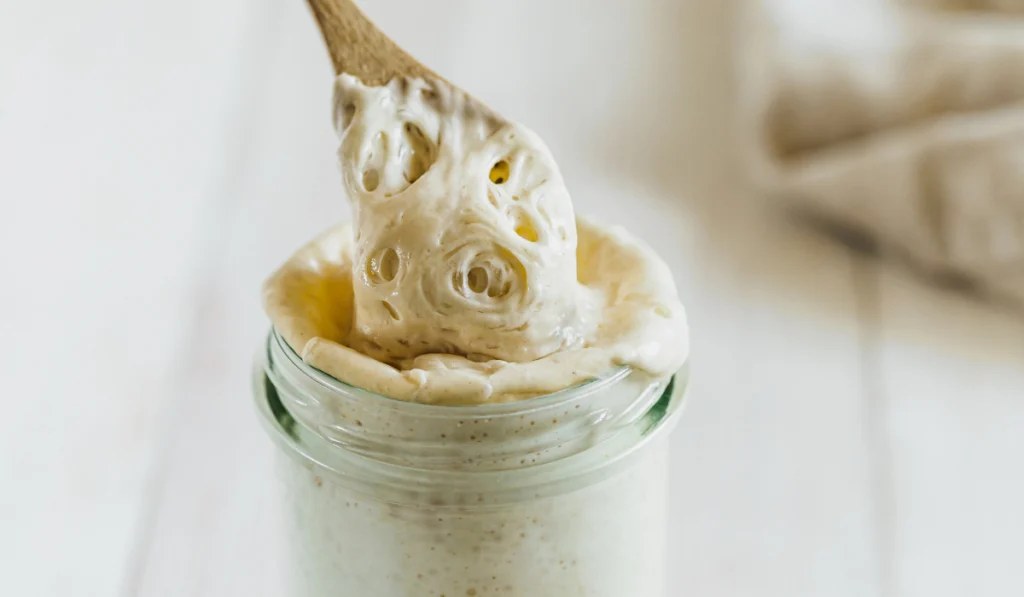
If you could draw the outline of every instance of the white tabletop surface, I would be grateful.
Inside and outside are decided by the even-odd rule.
[[[11,596],[284,596],[272,451],[250,407],[250,360],[268,325],[257,298],[263,277],[305,239],[348,214],[335,163],[329,105],[330,67],[311,18],[300,0],[157,1],[7,2],[0,9],[0,358],[6,410],[0,421],[0,579]],[[852,252],[745,193],[729,127],[732,2],[705,0],[587,1],[365,0],[369,14],[414,54],[502,112],[539,130],[558,158],[579,212],[624,224],[647,239],[670,262],[693,323],[693,382],[689,409],[672,441],[671,595],[935,597],[1024,594],[1024,318],[959,295],[933,290],[895,266]]]

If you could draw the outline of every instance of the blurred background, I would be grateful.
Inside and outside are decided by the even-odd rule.
[[[710,0],[583,1],[362,0],[366,13],[412,54],[506,115],[540,132],[555,153],[579,212],[623,224],[644,237],[670,263],[691,318],[694,378],[688,411],[673,440],[670,570],[673,595],[892,596],[1024,595],[1024,317],[1018,307],[1024,215],[1024,144],[1015,101],[1024,100],[1024,37],[1015,2],[825,2]],[[330,118],[331,68],[312,18],[301,0],[171,1],[5,2],[0,11],[0,367],[6,392],[0,426],[0,577],[11,596],[284,595],[272,450],[254,416],[248,387],[252,358],[268,326],[259,303],[259,284],[292,250],[349,212],[340,185]]]

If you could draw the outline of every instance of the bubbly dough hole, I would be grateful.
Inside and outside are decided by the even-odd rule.
[[[389,282],[395,279],[401,266],[401,260],[397,252],[392,248],[386,248],[367,260],[365,267],[366,276],[369,282],[373,284],[384,282]]]
[[[478,266],[470,269],[468,273],[468,283],[471,291],[478,294],[484,292],[488,287],[488,274],[485,268]]]
[[[374,167],[364,171],[362,178],[364,189],[368,192],[373,192],[379,187],[379,173]]]
[[[532,224],[528,222],[520,223],[515,229],[516,234],[522,238],[530,242],[537,242],[539,238],[539,234]]]
[[[511,281],[506,279],[500,286],[496,283],[493,283],[488,286],[487,293],[490,298],[497,298],[505,296],[511,291]]]
[[[401,319],[399,314],[393,305],[392,305],[387,301],[382,301],[382,304],[388,312],[392,318],[397,321]]]
[[[372,142],[366,162],[363,166],[365,169],[362,174],[362,183],[365,190],[371,193],[377,190],[380,185],[381,176],[378,167],[384,164],[387,154],[388,137],[385,133],[381,132],[375,135]]]
[[[347,130],[353,119],[356,111],[356,107],[352,102],[344,104],[342,111],[341,127],[342,131]]]
[[[386,281],[392,281],[397,275],[400,264],[400,260],[396,250],[389,248],[385,250],[380,262],[380,274],[382,279]]]
[[[523,239],[534,243],[539,241],[540,233],[532,218],[527,211],[520,207],[511,207],[505,216],[508,218],[515,233]]]
[[[502,159],[494,164],[491,169],[489,175],[489,179],[495,184],[503,184],[509,179],[510,173],[510,166],[508,160]]]
[[[404,156],[403,176],[409,184],[416,182],[432,165],[434,160],[435,148],[418,126],[412,123],[405,123],[403,128]]]

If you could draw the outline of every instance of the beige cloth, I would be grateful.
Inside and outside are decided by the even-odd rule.
[[[773,196],[787,199],[825,218],[873,235],[885,247],[896,248],[933,272],[961,276],[996,294],[1024,300],[1024,0],[751,0],[743,21],[740,77],[742,146],[755,180]]]

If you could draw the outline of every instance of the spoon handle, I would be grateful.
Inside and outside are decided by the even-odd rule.
[[[353,0],[306,0],[316,20],[329,52],[336,74],[346,73],[359,78],[364,84],[374,86],[387,84],[391,79],[400,76],[423,77],[437,77],[434,73],[410,56],[382,32],[362,13]]]

